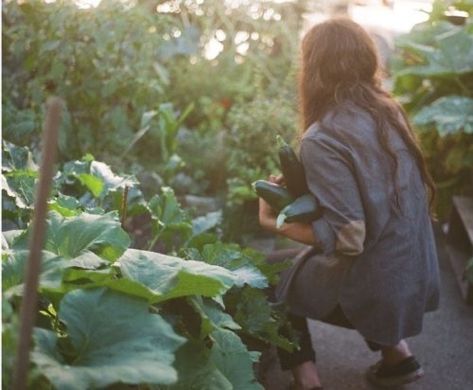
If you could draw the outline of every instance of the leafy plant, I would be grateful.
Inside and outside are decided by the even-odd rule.
[[[430,105],[422,108],[414,118],[414,123],[420,126],[435,125],[440,135],[444,136],[450,134],[463,131],[468,134],[473,134],[473,98],[458,96],[449,96],[440,98]]]
[[[473,38],[472,19],[473,5],[467,1],[435,1],[429,21],[418,25],[408,34],[400,37],[397,42],[402,54],[393,63],[395,87],[394,92],[399,95],[412,117],[412,122],[416,125],[432,173],[438,189],[437,211],[441,218],[447,218],[451,205],[451,197],[455,194],[473,194],[471,179],[473,172],[473,85]],[[449,22],[446,13],[449,7],[465,10],[469,16],[464,20],[464,24],[457,25]]]
[[[125,150],[135,135],[142,114],[162,101],[165,88],[168,82],[160,67],[160,59],[155,56],[156,51],[164,44],[163,33],[174,24],[172,18],[147,11],[144,7],[129,7],[125,4],[108,1],[102,1],[97,9],[78,10],[74,3],[61,1],[49,4],[37,1],[24,3],[10,2],[2,8],[3,19],[6,27],[3,36],[5,55],[3,79],[9,108],[3,118],[5,135],[8,139],[29,143],[37,137],[41,124],[42,104],[50,93],[62,96],[66,104],[66,110],[60,143],[61,154],[70,158],[80,157],[87,151],[98,155],[104,151],[118,155]],[[19,122],[23,123],[23,138],[16,131]]]
[[[35,369],[30,374],[30,384],[36,388],[79,388],[102,387],[117,383],[142,384],[169,389],[185,389],[192,383],[202,389],[216,383],[223,388],[261,389],[254,376],[253,365],[259,356],[249,339],[254,338],[264,345],[273,343],[287,349],[293,348],[294,342],[278,333],[285,322],[284,314],[274,311],[267,303],[263,289],[277,280],[277,274],[286,265],[270,266],[258,252],[219,241],[214,229],[220,222],[220,212],[192,220],[182,209],[170,188],[164,188],[161,196],[144,203],[142,211],[152,216],[155,224],[163,229],[155,242],[162,242],[161,247],[180,253],[186,258],[129,248],[131,240],[123,230],[113,202],[102,202],[107,209],[87,207],[83,200],[84,192],[93,195],[90,183],[97,184],[97,180],[81,180],[93,165],[101,167],[101,163],[89,158],[65,164],[58,176],[58,188],[69,188],[71,196],[56,192],[50,202],[51,211],[48,216],[45,248],[39,284],[40,306],[35,331],[32,358]],[[28,254],[26,247],[29,229],[3,232],[2,285],[5,311],[2,336],[8,352],[15,353],[18,311],[23,292],[24,270]],[[102,180],[101,198],[102,192],[115,189],[114,183],[121,183],[121,178],[105,169],[108,174],[90,176]],[[4,359],[4,373],[11,370],[12,359]],[[175,231],[183,233],[183,241],[174,240]],[[10,376],[4,375],[3,384],[10,384]],[[74,187],[82,201],[72,196]]]
[[[34,337],[36,346],[31,359],[56,388],[66,388],[87,389],[93,387],[102,387],[119,382],[133,384],[145,383],[154,384],[169,384],[177,381],[177,374],[172,365],[175,350],[185,342],[184,338],[176,334],[170,325],[158,314],[149,312],[146,301],[103,289],[74,290],[64,296],[59,307],[58,318],[67,328],[67,332],[59,338],[54,331],[36,328]]]
[[[8,142],[3,141],[2,146],[2,204],[3,218],[12,220],[16,225],[23,225],[29,217],[34,205],[34,192],[37,179],[37,168],[30,151],[24,147],[20,147]]]

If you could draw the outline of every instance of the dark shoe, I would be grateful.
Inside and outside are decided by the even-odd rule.
[[[370,367],[367,372],[367,379],[372,383],[381,387],[391,387],[398,386],[415,381],[423,376],[424,372],[421,366],[413,356],[410,356],[394,366],[390,366],[383,364],[383,361],[380,361],[376,364]]]

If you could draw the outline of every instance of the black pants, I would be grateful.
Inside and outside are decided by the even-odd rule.
[[[306,318],[289,314],[288,318],[294,330],[298,333],[299,339],[299,348],[291,353],[279,348],[277,349],[281,367],[284,370],[291,369],[307,361],[316,361],[316,355],[312,345],[312,342],[308,328]],[[344,314],[340,306],[338,304],[335,309],[325,318],[320,321],[349,329],[354,329],[354,327]],[[383,346],[374,342],[366,340],[368,347],[373,351],[379,351]]]

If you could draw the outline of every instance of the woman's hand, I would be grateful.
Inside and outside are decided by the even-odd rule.
[[[291,223],[289,224],[285,223],[280,229],[276,228],[276,219],[277,217],[275,212],[267,202],[263,199],[259,197],[259,220],[261,227],[274,233],[280,234],[295,241],[297,241],[309,245],[321,246],[314,235],[311,225],[303,223]],[[271,175],[267,181],[280,185],[285,185],[283,176],[275,176]]]
[[[285,180],[283,175],[277,175],[279,176],[274,175],[270,175],[268,179],[269,182],[276,184],[280,186],[285,186],[286,184]]]
[[[259,221],[261,226],[265,229],[274,232],[276,231],[276,216],[274,211],[271,207],[263,198],[259,198]]]
[[[259,220],[260,224],[264,229],[275,232],[277,231],[276,226],[276,213],[271,207],[263,198],[259,198]],[[277,184],[283,186],[285,183],[284,179],[282,175],[276,176],[271,174],[268,179],[269,182]]]

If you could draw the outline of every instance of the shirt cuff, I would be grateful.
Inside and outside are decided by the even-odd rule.
[[[335,234],[333,230],[327,221],[323,217],[312,222],[312,227],[315,237],[316,241],[320,244],[320,248],[324,255],[332,255],[335,251]]]

